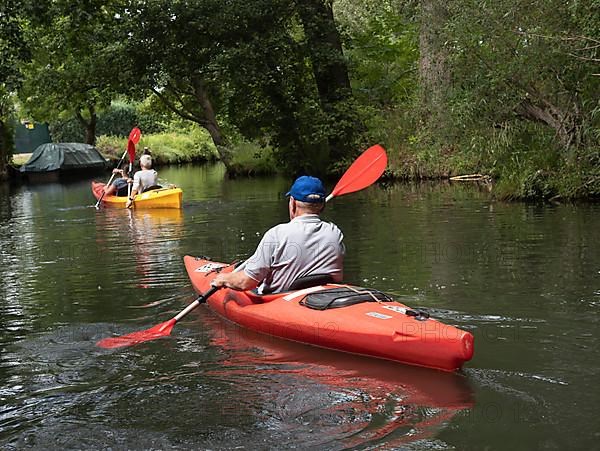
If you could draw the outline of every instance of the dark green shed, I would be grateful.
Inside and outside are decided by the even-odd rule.
[[[50,135],[48,125],[43,123],[26,122],[22,123],[17,123],[15,126],[15,153],[31,153],[35,149],[42,144],[49,143],[52,141]]]

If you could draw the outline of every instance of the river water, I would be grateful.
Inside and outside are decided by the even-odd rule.
[[[600,205],[534,205],[496,202],[473,186],[434,184],[378,186],[331,201],[323,215],[343,229],[347,246],[346,281],[386,291],[411,307],[428,309],[433,317],[471,331],[475,337],[475,356],[460,373],[451,374],[309,347],[255,334],[225,322],[204,305],[178,323],[170,337],[123,350],[102,350],[94,344],[101,338],[147,328],[171,318],[195,297],[182,262],[183,255],[207,255],[224,262],[249,256],[267,227],[287,220],[285,193],[291,181],[281,178],[227,180],[221,166],[185,166],[160,169],[161,177],[184,188],[183,211],[94,210],[89,181],[0,188],[0,449],[290,449],[527,450],[600,449],[598,420],[600,357]]]

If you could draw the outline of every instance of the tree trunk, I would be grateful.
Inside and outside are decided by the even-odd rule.
[[[8,129],[5,124],[3,120],[0,119],[0,180],[3,180],[7,178],[7,165],[10,155],[10,151],[7,137]]]
[[[296,5],[305,33],[310,52],[313,71],[322,109],[328,116],[331,127],[335,132],[328,136],[332,159],[339,159],[350,154],[355,143],[356,137],[364,128],[358,118],[352,102],[352,92],[346,62],[344,56],[340,37],[335,24],[332,7],[330,0],[299,0]]]
[[[204,114],[204,121],[199,124],[206,129],[210,135],[217,150],[220,159],[228,169],[230,167],[232,157],[227,143],[222,134],[211,102],[202,82],[199,78],[192,78],[194,92]]]
[[[419,36],[419,73],[421,92],[421,103],[423,114],[423,118],[426,123],[438,124],[446,109],[446,94],[452,82],[447,63],[448,55],[444,45],[446,40],[442,31],[448,18],[448,10],[443,0],[421,0],[420,7],[421,21]]]
[[[95,146],[96,142],[96,134],[97,116],[95,110],[95,106],[92,104],[88,104],[88,109],[90,116],[90,120],[86,121],[79,110],[76,111],[77,118],[84,128],[85,130],[85,143]]]
[[[566,151],[572,146],[578,146],[581,142],[581,119],[576,102],[574,111],[567,111],[560,108],[536,94],[535,99],[529,98],[525,99],[517,108],[517,113],[527,119],[545,124],[555,130],[557,136],[559,141]]]
[[[167,84],[164,90],[159,90],[155,88],[151,88],[154,93],[168,109],[182,118],[196,123],[208,131],[215,145],[220,159],[225,165],[228,170],[231,165],[231,155],[228,142],[221,132],[212,104],[200,78],[196,77],[192,77],[191,84],[192,93],[187,85],[186,94],[193,94],[199,106],[201,111],[193,111],[185,106],[181,99],[183,94],[174,85]],[[171,98],[175,98],[174,102]]]
[[[335,25],[331,4],[325,0],[304,0],[297,6],[309,46],[315,79],[321,101],[326,105],[335,103],[337,101],[346,99],[351,96],[351,87],[340,38]]]

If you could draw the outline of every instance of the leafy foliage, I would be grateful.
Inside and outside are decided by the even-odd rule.
[[[22,79],[20,68],[20,63],[29,59],[29,48],[23,40],[23,30],[21,14],[25,5],[23,1],[17,0],[4,0],[0,6],[0,179],[4,177],[7,165],[13,150],[13,130],[12,126],[14,110],[13,91],[20,86]]]
[[[189,130],[192,122],[207,130],[222,160],[232,167],[273,165],[290,173],[342,171],[358,150],[377,140],[388,147],[394,174],[404,177],[443,177],[467,171],[488,173],[498,181],[498,191],[513,197],[583,196],[600,192],[600,180],[597,176],[600,144],[600,13],[597,0],[531,2],[504,0],[490,3],[482,0],[335,0],[227,0],[88,0],[35,2],[31,0],[6,0],[0,7],[0,123],[13,108],[11,95],[17,88],[26,114],[52,123],[55,137],[81,136],[83,124],[88,140],[91,133],[125,136],[135,123],[147,134]]]
[[[142,131],[143,135],[160,133],[165,132],[169,124],[164,122],[173,119],[169,116],[166,117],[160,113],[149,110],[142,104],[118,102],[112,103],[109,107],[105,109],[98,114],[97,128],[97,135],[106,135],[120,137],[127,137],[134,126],[139,127]],[[74,118],[67,118],[67,119],[50,122],[51,135],[56,142],[81,142],[85,139],[85,135],[80,123]]]
[[[86,0],[74,5],[70,2],[57,1],[48,2],[47,9],[34,16],[26,38],[31,42],[33,57],[31,63],[25,66],[26,80],[20,94],[23,104],[32,117],[40,121],[51,121],[58,116],[64,119],[75,116],[88,128],[87,134],[95,137],[96,112],[109,106],[115,95],[114,85],[118,83],[117,61],[115,56],[119,54],[121,45],[118,39],[125,30],[119,29],[109,2],[98,0]]]

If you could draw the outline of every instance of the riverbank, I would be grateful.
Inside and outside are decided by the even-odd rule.
[[[389,145],[388,150],[389,164],[383,178],[387,182],[430,180],[456,180],[462,182],[476,182],[497,199],[526,201],[553,200],[600,199],[600,156],[593,153],[565,156],[539,151],[527,151],[495,154],[493,159],[488,153],[460,152],[454,149],[435,150],[431,149],[417,150],[399,145],[394,146]],[[164,133],[143,136],[137,147],[139,157],[145,147],[149,148],[156,166],[217,161],[219,156],[210,138],[201,134]],[[263,148],[253,143],[241,143],[232,147],[233,157],[227,172],[230,177],[272,176],[280,171],[273,150],[269,147]],[[99,136],[96,148],[110,161],[111,166],[116,165],[126,147],[127,139],[108,136]],[[26,162],[31,154],[18,154],[13,156],[13,165],[17,167]],[[476,175],[476,177],[461,177],[466,175]]]
[[[593,158],[577,158],[573,161],[557,156],[548,156],[549,152],[515,152],[510,155],[497,155],[493,158],[477,153],[463,153],[450,149],[440,151],[397,148],[387,147],[389,161],[388,168],[382,178],[387,183],[430,180],[477,183],[497,199],[521,201],[595,200],[600,199],[600,164],[594,162]],[[267,175],[279,172],[271,150],[259,152],[255,147],[247,146],[241,153],[234,152],[234,163],[229,175],[238,176]]]
[[[137,154],[141,155],[145,147],[149,148],[155,166],[163,166],[175,164],[214,162],[218,160],[218,152],[210,139],[202,136],[186,135],[178,133],[166,133],[164,134],[143,135],[137,147]],[[228,177],[239,177],[266,176],[276,174],[278,170],[272,148],[268,147],[261,147],[252,143],[243,142],[232,146],[232,159],[227,170]],[[121,157],[127,144],[127,139],[105,136],[100,136],[96,146],[112,165],[116,165]]]
[[[401,150],[389,153],[389,168],[385,175],[388,181],[438,180],[450,180],[458,178],[462,181],[476,181],[484,184],[489,192],[497,199],[526,201],[545,200],[600,200],[600,156],[593,153],[566,156],[546,150],[528,150],[519,152],[488,154],[481,152],[460,152],[454,149],[436,150]],[[474,174],[476,177],[461,177]]]
[[[175,164],[208,162],[217,160],[217,152],[211,142],[200,135],[175,133],[160,133],[162,134],[143,135],[137,146],[137,157],[141,155],[146,146],[150,152],[155,166],[161,166]],[[127,138],[123,138],[111,136],[99,136],[95,147],[114,165],[119,161],[127,147]]]

